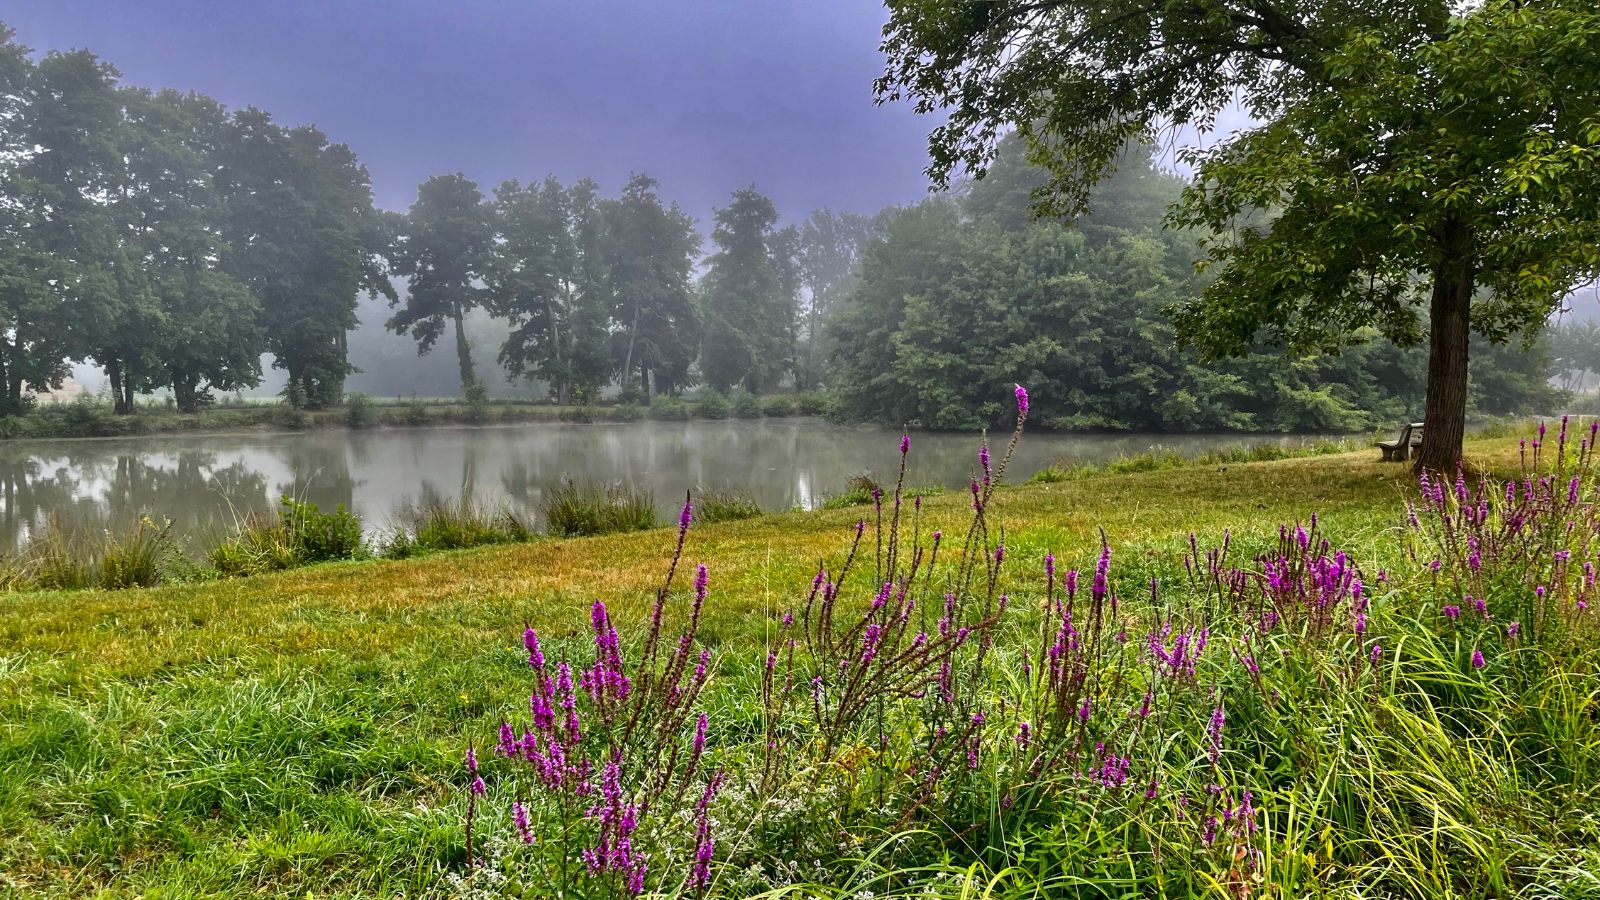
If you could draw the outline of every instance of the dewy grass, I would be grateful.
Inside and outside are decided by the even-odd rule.
[[[927,801],[893,763],[927,759],[915,738],[936,698],[900,698],[838,716],[847,695],[837,665],[860,670],[868,625],[879,624],[868,674],[893,661],[884,616],[905,606],[893,588],[881,607],[874,508],[772,515],[728,525],[693,525],[663,607],[658,657],[672,658],[694,612],[696,563],[710,570],[684,680],[709,648],[706,683],[672,746],[686,762],[706,712],[705,740],[691,785],[663,802],[674,827],[636,838],[630,852],[648,853],[647,888],[703,896],[1236,896],[1244,883],[1252,896],[1585,896],[1597,866],[1595,655],[1493,646],[1444,617],[1423,543],[1410,561],[1403,498],[1420,496],[1409,474],[1365,451],[1339,456],[1123,475],[997,492],[988,500],[989,550],[972,554],[974,599],[987,595],[990,568],[1008,609],[994,631],[969,631],[965,653],[987,648],[981,678],[959,656],[951,677],[965,735],[982,707],[976,769],[961,746]],[[501,720],[531,732],[534,679],[522,626],[538,632],[547,673],[566,660],[576,680],[597,662],[592,604],[604,598],[603,644],[634,690],[673,537],[661,530],[158,587],[141,593],[18,594],[0,598],[0,896],[460,896],[504,872],[503,893],[550,894],[550,882],[527,878],[526,854],[557,852],[526,763],[493,754]],[[959,578],[973,495],[963,491],[902,506],[897,551],[907,565],[922,550],[906,642],[945,619],[942,582]],[[841,724],[830,765],[800,765],[769,794],[759,792],[769,722],[786,761],[817,754],[812,685],[797,683],[780,715],[762,698],[769,651],[778,687],[824,670],[823,718]],[[837,587],[828,657],[790,664],[783,614],[793,611],[797,636],[820,559]],[[1062,659],[1090,661],[1083,693],[1048,673],[1072,569],[1080,572]],[[572,811],[569,860],[596,846],[601,793]],[[1468,446],[1476,471],[1518,472],[1515,443],[1475,441]],[[464,817],[472,794],[461,756],[470,739],[481,762],[470,877]],[[1044,748],[1070,746],[1083,726],[1083,753],[1025,775]],[[1092,629],[1096,574],[1103,547],[1110,547],[1100,629]],[[618,772],[624,809],[630,780],[655,770],[627,755]],[[1360,577],[1367,618],[1358,641],[1351,579]],[[884,558],[894,517],[893,487],[883,495]],[[1137,739],[1132,722],[1152,686],[1152,711]],[[867,519],[855,563],[843,566],[860,520]],[[516,828],[516,802],[530,817],[531,846]],[[1208,628],[1191,680],[1187,648]],[[580,722],[600,740],[611,729],[600,716]],[[701,814],[706,779],[727,772]],[[942,532],[940,559],[928,559],[933,531]],[[1043,558],[1055,556],[1053,592]],[[1487,665],[1471,668],[1475,642]]]
[[[649,491],[637,489],[621,484],[603,484],[566,480],[550,487],[545,491],[543,511],[548,531],[552,536],[571,537],[605,535],[653,528],[656,524],[654,499]]]
[[[1276,443],[1268,443],[1206,451],[1198,454],[1186,455],[1170,450],[1154,449],[1116,458],[1100,464],[1061,461],[1035,472],[1029,483],[1043,484],[1058,483],[1109,474],[1127,474],[1141,472],[1154,472],[1187,467],[1214,466],[1304,458],[1352,452],[1367,447],[1368,441],[1352,438],[1324,439],[1308,444],[1286,447]]]
[[[764,512],[757,501],[747,491],[731,490],[702,490],[693,493],[697,519],[706,524],[743,520],[762,516]]]

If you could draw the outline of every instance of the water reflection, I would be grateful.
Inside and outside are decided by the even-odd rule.
[[[358,512],[375,532],[392,526],[402,508],[465,495],[496,504],[507,503],[521,515],[536,519],[545,489],[563,479],[614,481],[652,491],[664,516],[672,515],[686,487],[746,489],[768,510],[815,506],[857,472],[891,479],[898,463],[896,434],[881,429],[838,426],[814,420],[573,425],[546,424],[476,428],[395,429],[288,434],[212,435],[109,440],[7,442],[0,446],[0,545],[15,545],[54,518],[77,527],[124,528],[142,513],[171,518],[179,532],[201,541],[214,539],[240,518],[269,512],[283,493],[308,499],[328,509],[341,503]],[[1160,446],[1184,452],[1272,440],[1293,443],[1304,439],[1232,435],[1031,435],[1023,441],[1010,474],[1015,481],[1058,459],[1099,461]],[[910,482],[962,486],[976,466],[977,435],[916,434],[907,476]]]

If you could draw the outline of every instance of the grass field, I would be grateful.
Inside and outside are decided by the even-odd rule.
[[[496,547],[405,560],[329,564],[249,578],[145,590],[0,595],[0,897],[185,896],[362,897],[453,893],[464,863],[462,750],[468,740],[489,744],[502,717],[527,713],[528,680],[520,633],[526,623],[557,645],[580,645],[591,602],[603,597],[627,642],[635,641],[673,547],[671,529]],[[1339,546],[1369,548],[1379,561],[1400,559],[1395,535],[1416,485],[1404,467],[1373,462],[1373,453],[1124,474],[1006,490],[996,495],[991,518],[1005,529],[1006,552],[1033,572],[1046,551],[1079,570],[1093,569],[1104,529],[1132,583],[1146,571],[1170,571],[1194,532],[1207,542],[1227,531],[1264,540],[1280,525],[1320,514],[1323,531]],[[768,622],[804,595],[820,558],[837,558],[847,547],[860,509],[776,515],[690,529],[684,558],[709,565],[711,584],[699,637],[722,659],[706,702],[736,706],[753,687]],[[951,494],[926,501],[919,528],[957,534],[970,515],[968,496]],[[1500,438],[1471,442],[1468,457],[1485,469],[1514,469],[1516,441]],[[1514,880],[1456,884],[1462,896],[1510,896]],[[1593,796],[1571,801],[1592,815]],[[1594,720],[1592,693],[1579,715]],[[1575,867],[1596,861],[1574,850]]]

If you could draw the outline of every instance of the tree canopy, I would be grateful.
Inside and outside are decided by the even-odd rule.
[[[1260,124],[1189,157],[1197,172],[1171,221],[1200,229],[1217,278],[1177,316],[1181,334],[1212,356],[1241,354],[1264,335],[1293,351],[1325,349],[1370,326],[1403,343],[1428,339],[1427,436],[1419,466],[1455,468],[1464,424],[1472,330],[1494,340],[1541,323],[1569,288],[1600,267],[1600,181],[1594,177],[1600,131],[1600,14],[1589,0],[1491,0],[1467,5],[1438,0],[1119,0],[996,0],[992,2],[890,0],[881,99],[911,98],[924,113],[946,108],[949,119],[931,133],[932,175],[942,181],[963,168],[980,173],[992,161],[1000,136],[1014,127],[1051,177],[1034,193],[1042,209],[1071,216],[1087,208],[1093,185],[1112,171],[1127,139],[1150,139],[1175,124],[1207,125],[1236,101]]]

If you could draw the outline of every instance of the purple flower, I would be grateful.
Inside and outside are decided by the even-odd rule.
[[[1214,708],[1208,728],[1209,747],[1208,754],[1211,762],[1215,764],[1219,761],[1222,751],[1222,738],[1225,721],[1224,708],[1220,705]]]
[[[512,810],[514,825],[524,844],[533,844],[533,837],[526,807],[519,801],[514,801]]]
[[[1460,605],[1445,605],[1442,611],[1446,618],[1453,622],[1460,616]]]
[[[476,775],[470,785],[470,790],[473,795],[480,796],[484,795],[486,791],[486,786],[484,780]]]
[[[693,508],[692,501],[686,498],[685,502],[680,513],[679,522],[680,532],[685,531],[689,528],[693,518]]]
[[[531,627],[526,627],[524,634],[524,644],[529,656],[529,666],[536,670],[542,669],[545,661],[536,631]]]
[[[1518,622],[1513,621],[1508,624],[1506,629],[1508,638],[1515,639],[1518,633],[1520,627]]]
[[[1029,410],[1029,396],[1027,390],[1019,384],[1015,384],[1015,397],[1018,410],[1018,415],[1019,419],[1025,418]]]
[[[478,762],[473,748],[469,746],[466,751],[465,758],[465,764],[469,774],[476,774],[478,771]]]
[[[1375,643],[1371,649],[1370,658],[1371,664],[1376,667],[1380,662],[1383,651],[1381,645]]]
[[[1485,659],[1480,649],[1475,647],[1472,654],[1471,661],[1471,665],[1473,669],[1482,669],[1485,665]]]
[[[908,433],[903,433],[900,441],[899,450],[902,456],[906,455],[909,451],[911,443],[911,440]]]
[[[701,563],[697,567],[694,583],[694,589],[697,599],[703,599],[706,593],[708,582],[708,570],[705,564]]]

